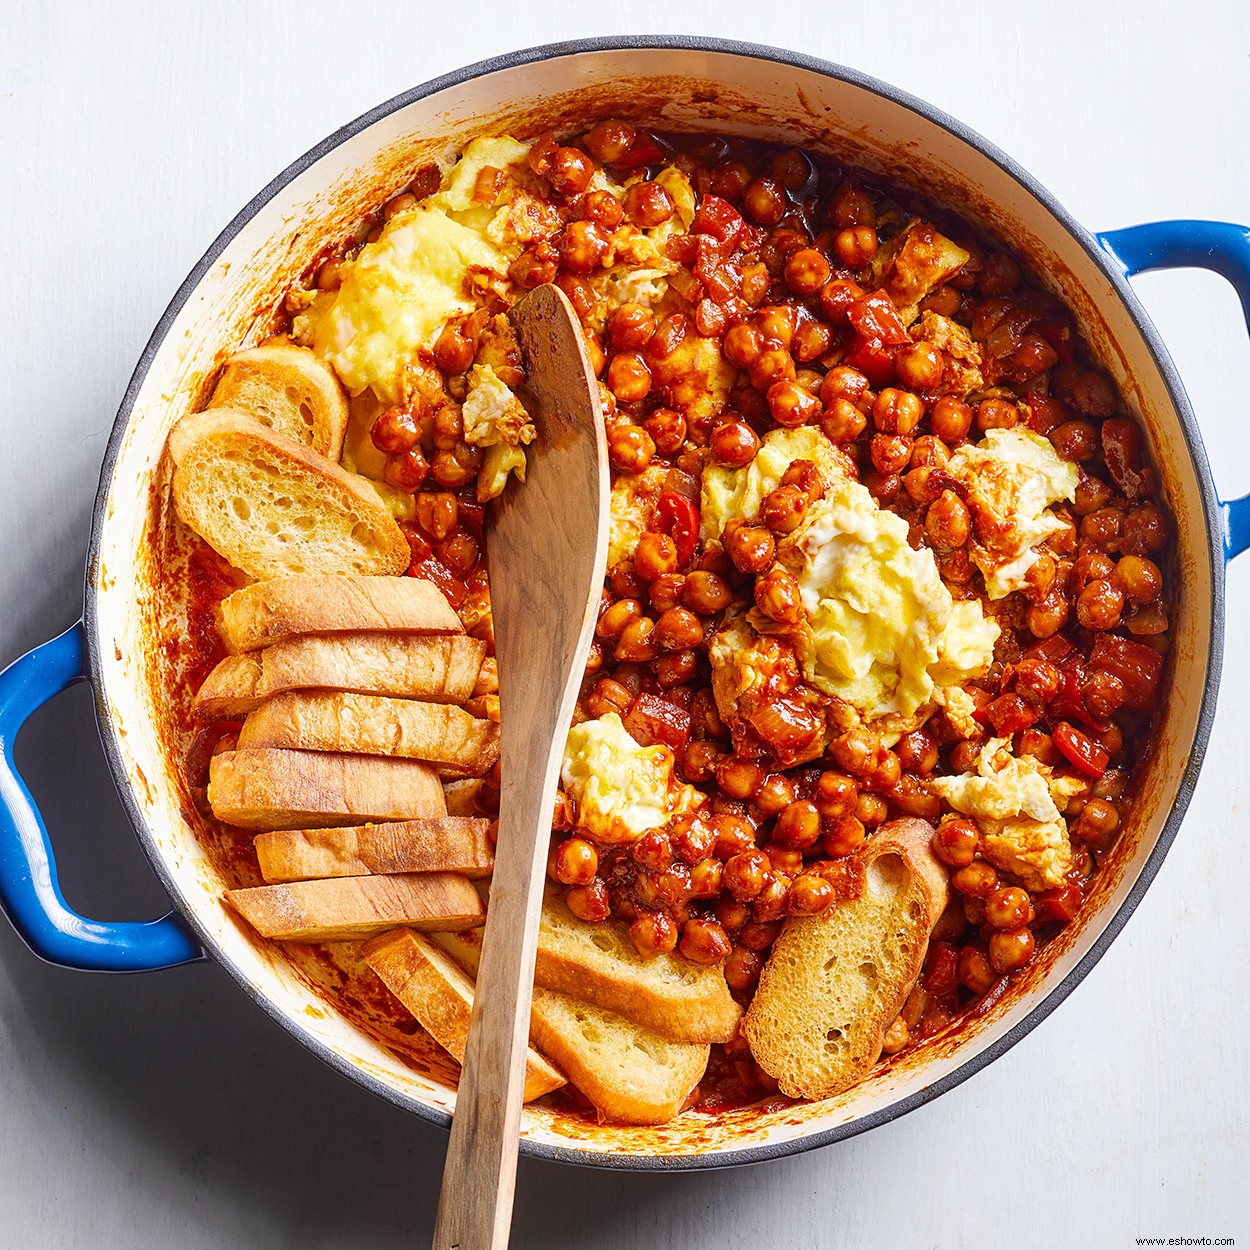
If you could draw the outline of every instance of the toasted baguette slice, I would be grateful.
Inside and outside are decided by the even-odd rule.
[[[828,916],[787,919],[774,946],[743,1026],[755,1059],[791,1097],[826,1098],[856,1083],[878,1059],[886,1030],[901,1009],[920,972],[932,929],[948,901],[947,876],[930,849],[933,827],[919,819],[903,819],[884,826],[859,852],[865,866],[865,889],[861,898],[841,903]]]
[[[473,1004],[474,984],[458,964],[443,951],[409,929],[400,928],[375,938],[361,949],[364,959],[389,989],[441,1046],[459,1062],[463,1062]],[[523,1100],[528,1101],[566,1084],[565,1077],[542,1055],[529,1048]]]
[[[310,942],[353,940],[368,938],[402,924],[426,930],[467,928],[484,923],[485,910],[477,892],[466,878],[453,872],[355,877],[298,882],[226,891],[227,900],[262,936],[278,940]]]
[[[483,778],[468,778],[458,780],[444,781],[444,793],[448,814],[456,816],[473,816],[479,814],[478,798],[483,788]]]
[[[172,479],[173,502],[180,518],[231,564],[257,579],[292,574],[402,574],[412,556],[404,534],[368,480],[346,472],[327,458],[246,415],[227,409],[214,409],[182,418],[176,430],[180,455]]]
[[[247,652],[279,643],[295,635],[353,633],[359,631],[388,631],[402,633],[461,634],[464,627],[444,596],[434,584],[424,579],[401,577],[306,575],[273,578],[238,590],[222,601],[222,619],[227,639],[235,651]]]
[[[476,718],[457,706],[342,692],[290,692],[273,696],[248,715],[238,738],[240,748],[283,747],[322,751],[337,751],[419,760],[448,768],[455,776],[484,775],[499,757],[499,725],[489,720]]]
[[[535,983],[543,988],[568,994],[645,1026],[674,1041],[700,1044],[732,1040],[742,1011],[731,996],[720,967],[701,965],[665,953],[646,960],[638,953],[624,925],[610,922],[590,924],[575,918],[555,892],[549,890],[542,909],[536,961]]]
[[[437,773],[422,762],[339,754],[269,749],[226,751],[210,759],[208,798],[215,817],[225,823],[255,830],[332,827],[381,821],[404,820],[446,816],[445,800]]]
[[[228,359],[210,401],[210,408],[228,408],[244,412],[272,429],[306,445],[332,461],[339,462],[348,419],[348,405],[333,369],[310,349],[290,344],[273,344],[241,351]]]
[[[278,831],[257,834],[254,843],[262,874],[267,883],[376,874],[442,871],[458,872],[472,879],[487,876],[493,870],[494,852],[489,835],[490,821],[484,818],[446,816],[424,820],[371,824],[355,827]]]
[[[471,696],[486,651],[486,642],[464,635],[416,635],[373,633],[330,635],[295,637],[256,652],[225,657],[208,676],[193,700],[192,713],[203,719],[234,719],[248,715],[268,696],[294,689],[328,689],[460,705]]]
[[[619,1124],[661,1124],[677,1115],[706,1070],[709,1046],[674,1042],[648,1028],[570,996],[536,987],[533,993],[530,1024],[531,1042],[555,1061],[573,1083],[605,1117]],[[482,939],[480,930],[436,934],[433,939],[476,979]]]

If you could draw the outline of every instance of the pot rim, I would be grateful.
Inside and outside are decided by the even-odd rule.
[[[96,599],[101,542],[108,493],[122,442],[137,396],[172,324],[221,253],[257,212],[290,182],[332,150],[396,110],[474,78],[573,55],[624,50],[700,51],[767,61],[836,78],[911,111],[987,156],[1036,200],[1101,270],[1128,312],[1162,376],[1174,405],[1200,493],[1208,541],[1212,590],[1210,643],[1193,746],[1174,800],[1153,848],[1121,904],[1079,962],[1012,1028],[933,1084],[869,1113],[805,1136],[720,1152],[671,1156],[604,1153],[520,1139],[521,1153],[552,1162],[638,1172],[707,1170],[768,1161],[839,1142],[892,1121],[958,1086],[1006,1052],[1049,1016],[1088,974],[1122,930],[1161,867],[1191,800],[1210,734],[1223,655],[1225,571],[1221,509],[1194,414],[1171,356],[1127,280],[1090,233],[1038,182],[1011,157],[962,122],[913,95],[850,67],[772,46],[716,37],[673,35],[596,36],[535,46],[477,61],[402,92],[345,124],[291,163],[248,202],[221,231],[179,287],[147,341],[121,401],[105,452],[93,511],[87,557],[84,620],[97,722],[113,782],[139,841],[160,882],[205,949],[267,1014],[332,1068],[393,1105],[445,1129],[451,1121],[448,1113],[417,1103],[299,1029],[222,951],[168,872],[129,784],[116,728],[106,710]]]

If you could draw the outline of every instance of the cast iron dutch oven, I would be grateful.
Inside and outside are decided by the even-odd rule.
[[[531,49],[469,66],[400,95],[332,135],[274,179],[222,232],[177,292],[141,356],[112,429],[93,514],[83,620],[0,673],[0,902],[32,950],[50,962],[87,970],[139,971],[213,957],[290,1033],[342,1074],[431,1122],[448,1123],[450,1070],[433,1049],[414,1065],[401,1062],[372,1031],[358,1027],[317,998],[318,967],[251,939],[221,903],[222,872],[186,800],[168,694],[155,679],[162,632],[172,628],[156,533],[167,495],[161,475],[165,436],[226,352],[245,342],[326,241],[346,234],[364,210],[386,199],[422,161],[448,155],[476,135],[585,127],[603,116],[623,116],[665,129],[731,132],[823,149],[943,200],[1023,254],[1075,311],[1083,332],[1145,426],[1176,523],[1177,568],[1170,683],[1154,750],[1132,818],[1077,922],[1046,949],[1032,975],[985,1016],[947,1040],[939,1036],[837,1099],[775,1110],[745,1109],[711,1118],[690,1114],[657,1129],[596,1126],[549,1108],[527,1109],[522,1149],[545,1158],[630,1168],[705,1168],[762,1160],[842,1139],[896,1117],[958,1084],[1020,1039],[1068,995],[1119,932],[1161,865],[1190,799],[1210,729],[1222,655],[1225,562],[1250,544],[1250,498],[1220,502],[1185,391],[1160,339],[1125,279],[1155,267],[1202,266],[1228,277],[1250,311],[1250,236],[1243,226],[1180,220],[1091,234],[1007,156],[963,125],[919,100],[857,72],[795,53],[720,40],[645,37],[593,40]],[[145,923],[100,923],[76,915],[61,898],[48,833],[13,763],[13,738],[34,708],[76,681],[90,681],[109,767],[140,842],[176,907],[166,917]]]

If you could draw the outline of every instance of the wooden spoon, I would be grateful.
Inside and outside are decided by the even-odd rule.
[[[537,430],[524,483],[513,481],[494,505],[487,543],[501,703],[501,788],[497,851],[470,1027],[447,1152],[433,1243],[435,1250],[497,1250],[509,1244],[538,924],[555,792],[563,750],[596,619],[605,568],[609,517],[607,455],[597,381],[584,353],[581,332],[569,302],[555,286],[538,286],[514,307],[511,316],[528,368],[526,403]]]

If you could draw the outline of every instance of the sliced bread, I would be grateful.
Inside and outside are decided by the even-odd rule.
[[[339,462],[348,420],[348,404],[333,369],[310,349],[292,344],[276,343],[241,351],[227,360],[210,402],[210,408],[228,408],[244,412],[272,429],[306,445],[332,461]]]
[[[338,634],[362,631],[388,631],[398,633],[461,634],[463,626],[441,591],[431,582],[420,578],[360,576],[304,575],[272,578],[237,590],[222,602],[222,622],[228,642],[236,651],[243,652],[264,648],[300,634]]]
[[[170,441],[179,449],[172,481],[173,502],[180,519],[234,566],[255,579],[306,573],[400,574],[407,568],[412,555],[404,534],[368,480],[347,472],[326,457],[242,413],[227,409],[214,409],[182,418]]]
[[[225,657],[210,673],[193,700],[193,713],[203,719],[232,719],[244,717],[270,695],[293,689],[339,690],[440,703],[464,703],[472,694],[486,649],[486,642],[464,635],[427,635],[372,633],[293,637],[257,652]]]
[[[447,810],[438,774],[422,762],[330,753],[270,749],[223,751],[210,760],[207,798],[216,818],[228,824],[256,830],[327,827],[445,816]]]
[[[473,1005],[474,984],[459,965],[443,951],[409,929],[401,928],[373,939],[361,949],[364,959],[387,987],[442,1047],[463,1063]],[[565,1077],[542,1055],[529,1048],[523,1100],[528,1101],[565,1084]]]
[[[931,932],[948,899],[947,875],[931,851],[932,826],[919,819],[902,819],[883,826],[859,852],[866,874],[862,897],[839,904],[826,916],[788,919],[774,945],[743,1027],[755,1059],[791,1097],[827,1098],[855,1084],[878,1059],[886,1030],[902,1007],[919,975]]]
[[[531,1042],[554,1060],[572,1082],[606,1118],[621,1124],[653,1124],[666,1122],[680,1111],[706,1070],[709,1046],[674,1042],[651,1029],[562,993],[535,987],[533,994],[530,1024]],[[453,956],[464,969],[475,978],[481,951],[481,930],[436,934],[432,940]]]
[[[415,821],[389,822],[335,828],[274,831],[259,834],[253,839],[262,874],[267,883],[360,875],[440,871],[458,872],[475,879],[491,874],[495,854],[489,835],[491,822],[484,818],[447,816]]]
[[[272,885],[226,891],[226,899],[262,936],[276,940],[313,942],[365,939],[400,925],[427,930],[467,928],[484,923],[485,910],[477,892],[467,878],[452,872],[353,877]]]
[[[344,692],[290,691],[269,698],[247,716],[238,738],[239,748],[282,747],[321,751],[336,751],[419,760],[449,768],[456,776],[484,775],[499,757],[499,725],[489,720],[476,718],[462,708],[451,705]]]
[[[673,1041],[702,1044],[732,1040],[742,1011],[730,994],[721,967],[696,964],[674,955],[659,954],[647,960],[637,952],[625,925],[614,922],[587,923],[575,918],[555,891],[548,890],[541,915],[534,982],[540,987],[565,993],[641,1024]]]

